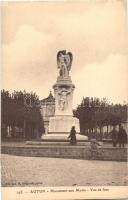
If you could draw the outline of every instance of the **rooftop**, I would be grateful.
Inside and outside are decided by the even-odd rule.
[[[55,98],[53,96],[51,90],[48,97],[41,100],[41,103],[50,102],[55,102]]]

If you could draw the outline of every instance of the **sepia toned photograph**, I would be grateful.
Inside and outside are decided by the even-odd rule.
[[[27,187],[41,188],[46,187],[52,187],[51,192],[61,192],[56,187],[72,187],[76,192],[80,192],[79,187],[103,187],[102,190],[107,191],[104,187],[113,186],[128,186],[127,162],[128,114],[128,78],[127,35],[127,0],[85,0],[83,1],[1,1],[0,5],[1,15],[2,57],[1,98],[1,184],[3,189],[19,187],[23,189]],[[92,192],[94,188],[83,190]],[[68,191],[63,189],[62,192]]]

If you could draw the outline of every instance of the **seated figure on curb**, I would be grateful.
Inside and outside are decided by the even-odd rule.
[[[92,139],[90,140],[91,150],[90,148],[91,153],[90,158],[93,159],[94,157],[94,159],[100,156],[103,152],[103,150],[101,150],[101,145],[96,139]]]
[[[77,141],[76,140],[76,133],[75,126],[72,126],[70,133],[71,134],[67,137],[70,138],[70,144],[72,145],[76,145]]]

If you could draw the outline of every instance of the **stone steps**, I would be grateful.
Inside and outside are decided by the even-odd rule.
[[[26,141],[26,145],[38,145],[42,146],[45,145],[56,146],[60,145],[58,146],[72,146],[70,143],[70,141],[58,140],[59,141],[55,140],[57,141],[49,140],[50,141],[46,140],[42,140],[44,141]],[[74,146],[90,146],[90,142],[86,141],[85,142],[83,141],[77,141],[77,145]]]
[[[18,147],[19,146],[9,146],[9,143],[8,146],[2,146],[1,153],[15,155],[19,156],[36,157],[51,157],[64,158],[83,159],[105,160],[118,161],[127,161],[127,148],[102,148],[100,151],[98,155],[95,155],[92,159],[90,148],[86,146],[86,147],[78,145],[74,146],[69,145],[71,146],[55,145],[57,146],[49,145],[37,145],[39,146],[33,145],[26,145]]]
[[[48,141],[52,142],[51,141],[55,142],[59,141],[57,142],[69,142],[70,140],[68,138],[69,134],[59,133],[51,133],[43,135],[42,136],[41,140],[43,141],[47,141],[50,142]],[[76,138],[78,142],[84,142],[88,141],[88,137],[80,134],[76,134]]]

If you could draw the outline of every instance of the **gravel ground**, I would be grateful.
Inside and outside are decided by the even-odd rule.
[[[82,186],[96,186],[100,185],[101,186],[105,185],[112,186],[119,186],[127,185],[128,176],[127,173],[127,163],[125,162],[106,161],[86,160],[69,159],[53,158],[31,157],[16,156],[3,154],[2,157],[2,186],[71,186],[75,185]]]

